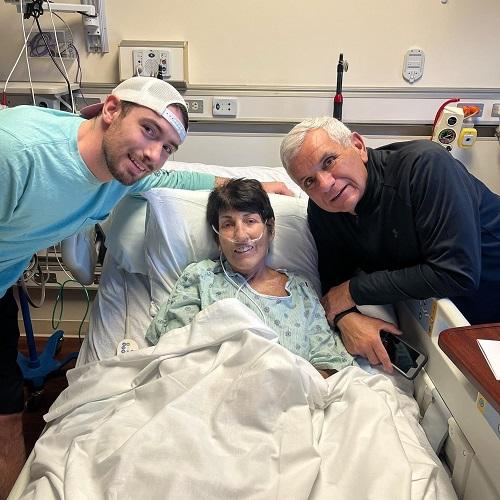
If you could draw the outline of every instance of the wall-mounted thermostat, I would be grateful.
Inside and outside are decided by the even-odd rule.
[[[425,55],[422,49],[414,48],[416,49],[410,49],[406,52],[404,60],[403,72],[403,76],[409,83],[413,83],[417,80],[422,77],[423,73],[425,59]]]

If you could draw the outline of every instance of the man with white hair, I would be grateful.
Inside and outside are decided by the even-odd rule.
[[[379,336],[381,328],[398,335],[398,330],[394,325],[363,315],[356,309],[356,305],[393,303],[410,298],[450,297],[472,324],[500,321],[500,198],[466,170],[464,166],[441,146],[428,140],[395,143],[376,149],[366,148],[363,137],[330,116],[305,120],[290,131],[281,144],[281,159],[290,176],[309,196],[308,219],[319,252],[319,270],[324,296],[322,300],[329,321],[340,329],[348,352],[366,357],[373,364],[381,363],[386,371],[391,371],[390,361]]]
[[[207,174],[160,170],[167,159],[185,140],[188,128],[188,116],[186,102],[174,87],[158,78],[135,77],[124,81],[101,103],[84,108],[79,116],[64,112],[31,106],[20,106],[0,111],[0,319],[2,323],[0,342],[0,499],[6,497],[24,461],[24,449],[22,432],[23,380],[16,361],[19,332],[17,320],[18,310],[12,288],[35,252],[51,246],[88,226],[103,220],[124,196],[142,192],[154,187],[193,189],[210,189],[226,181]],[[283,183],[263,183],[266,191],[292,195]]]

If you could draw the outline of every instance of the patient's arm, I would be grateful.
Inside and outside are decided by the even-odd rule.
[[[200,285],[200,278],[197,268],[197,262],[188,266],[183,272],[177,281],[167,301],[162,304],[157,314],[151,323],[146,333],[146,337],[152,344],[156,344],[161,336],[171,330],[185,326],[190,324],[195,315],[201,310]]]
[[[261,182],[262,186],[267,193],[271,193],[284,195],[289,196],[294,196],[293,192],[282,182],[278,181],[269,181],[267,182]],[[229,181],[229,178],[219,177],[215,177],[215,186],[218,187],[223,185]]]
[[[316,294],[313,290],[312,286],[308,285],[306,280],[299,280],[304,285],[297,288],[298,300],[304,307],[304,317],[301,319],[299,327],[301,334],[307,337],[309,351],[307,357],[310,363],[319,370],[333,370],[337,371],[353,364],[353,359],[344,346],[340,337],[337,332],[332,331],[326,319],[324,311]]]
[[[341,332],[344,345],[351,354],[364,356],[373,365],[382,364],[383,368],[386,372],[391,373],[393,369],[387,353],[382,343],[380,336],[380,331],[385,330],[397,335],[401,333],[395,325],[379,319],[364,315],[360,313],[351,313],[340,319],[337,325]]]

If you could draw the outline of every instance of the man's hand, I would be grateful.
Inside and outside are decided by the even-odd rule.
[[[382,364],[384,371],[392,374],[393,368],[386,350],[382,343],[380,336],[380,331],[384,330],[397,335],[402,334],[394,324],[385,321],[358,313],[351,313],[340,319],[337,325],[341,332],[343,342],[348,352],[354,355],[359,355],[367,358],[371,365],[375,365]]]
[[[268,182],[261,182],[263,188],[267,193],[271,193],[284,195],[289,196],[294,196],[294,194],[283,182],[275,181],[270,181]],[[214,186],[219,187],[224,185],[231,179],[228,178],[216,176]]]
[[[325,311],[328,322],[332,325],[335,316],[341,312],[356,306],[356,305],[351,296],[349,290],[349,280],[337,286],[332,288],[325,294],[321,300],[321,302]]]
[[[289,196],[294,196],[294,194],[283,182],[273,181],[268,182],[261,182],[264,189],[267,193],[271,193],[284,195]]]

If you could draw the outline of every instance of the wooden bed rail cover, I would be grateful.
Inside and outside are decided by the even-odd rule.
[[[500,340],[500,323],[458,327],[452,328],[445,330],[439,334],[438,345],[462,372],[464,375],[495,409],[500,414],[500,381],[497,381],[477,343],[477,339]]]

